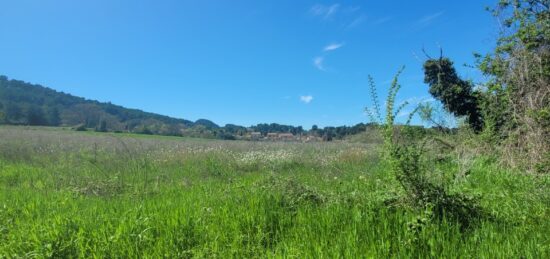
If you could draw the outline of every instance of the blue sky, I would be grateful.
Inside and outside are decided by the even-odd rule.
[[[291,0],[263,1],[165,0],[149,1],[121,0],[67,1],[39,0],[0,1],[0,73],[9,77],[40,84],[75,95],[190,120],[206,118],[222,125],[231,123],[248,126],[256,123],[272,122],[309,127],[314,124],[321,126],[351,125],[369,121],[363,110],[370,103],[367,76],[372,75],[378,84],[379,96],[384,96],[394,73],[402,66],[407,66],[401,77],[402,88],[397,101],[409,100],[415,102],[429,98],[428,88],[423,82],[422,65],[423,49],[437,57],[441,45],[446,56],[454,60],[461,75],[472,80],[483,80],[478,72],[462,65],[474,63],[472,52],[485,53],[493,47],[497,34],[496,23],[484,7],[495,5],[496,0],[456,1],[427,0],[423,1],[301,1]]]

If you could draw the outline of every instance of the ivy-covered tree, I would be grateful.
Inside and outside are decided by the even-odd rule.
[[[464,80],[459,77],[455,69],[451,60],[442,56],[438,59],[429,58],[425,63],[423,67],[425,76],[424,81],[430,86],[429,91],[431,95],[442,103],[445,109],[457,116],[466,116],[469,125],[477,132],[481,131],[483,124],[483,120],[479,106],[478,98],[474,93],[472,83]]]

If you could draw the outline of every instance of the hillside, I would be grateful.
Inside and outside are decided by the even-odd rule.
[[[232,124],[228,124],[222,127],[207,119],[200,119],[195,122],[124,107],[110,103],[101,102],[71,95],[41,85],[33,84],[18,80],[9,79],[5,76],[0,76],[0,124],[21,125],[65,126],[92,129],[100,131],[123,132],[150,134],[227,139],[237,139],[252,131],[260,132],[264,136],[271,132],[286,132],[294,134],[308,134],[325,137],[325,139],[339,139],[365,131],[368,125],[361,123],[351,127],[345,126],[319,128],[315,126],[309,131],[305,130],[300,126],[292,126],[273,123],[265,123],[247,127]]]
[[[135,109],[126,108],[118,105],[90,100],[54,90],[50,88],[17,80],[10,80],[5,76],[0,76],[0,122],[7,124],[20,125],[76,126],[82,126],[86,128],[93,128],[106,131],[120,131],[168,135],[181,135],[185,130],[199,125],[207,129],[218,128],[216,124],[210,121],[202,119],[196,123],[183,119],[179,119]]]

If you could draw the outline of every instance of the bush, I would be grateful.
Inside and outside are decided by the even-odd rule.
[[[384,132],[384,156],[395,179],[399,182],[406,194],[402,199],[413,208],[429,212],[429,219],[442,219],[447,218],[459,223],[462,229],[468,228],[476,220],[484,215],[477,199],[458,193],[451,194],[446,190],[450,189],[444,184],[434,184],[427,175],[429,171],[428,163],[424,161],[425,153],[424,147],[427,142],[415,127],[408,126],[413,115],[418,111],[418,107],[411,112],[405,126],[397,127],[394,122],[396,114],[407,104],[401,104],[394,113],[394,100],[400,88],[398,81],[399,71],[395,77],[389,91],[386,103],[386,116],[384,121],[380,115],[378,101],[375,94],[371,94],[375,108],[374,108]],[[375,93],[375,87],[371,79],[371,92]],[[373,119],[375,114],[370,114]]]

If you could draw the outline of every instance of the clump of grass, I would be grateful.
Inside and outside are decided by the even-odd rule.
[[[297,180],[290,178],[282,178],[274,176],[270,176],[266,181],[261,184],[261,187],[268,193],[280,196],[279,204],[290,211],[296,211],[299,207],[307,205],[317,206],[321,205],[327,201],[327,198],[321,193],[311,187],[297,181]]]

